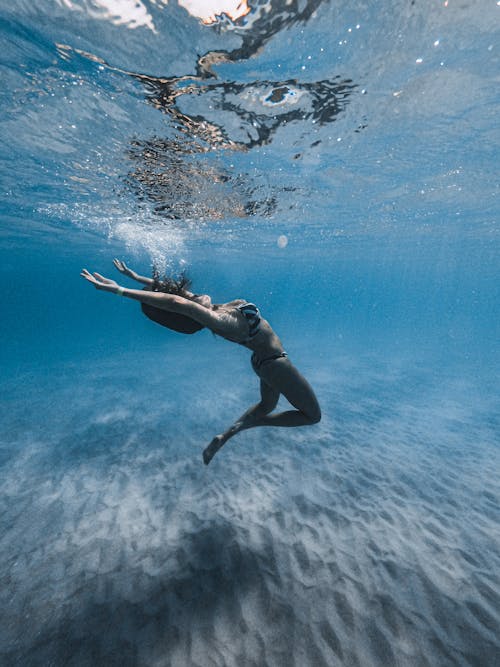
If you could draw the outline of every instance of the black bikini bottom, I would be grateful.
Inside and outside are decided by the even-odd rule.
[[[288,356],[286,352],[276,353],[268,357],[261,359],[257,356],[254,351],[251,358],[251,363],[253,368],[256,372],[264,365],[272,361],[276,360],[280,358],[285,358]]]

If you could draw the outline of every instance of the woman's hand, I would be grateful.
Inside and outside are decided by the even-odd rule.
[[[118,283],[116,281],[106,278],[100,274],[96,272],[92,274],[86,269],[82,269],[81,276],[91,283],[99,290],[116,293],[119,287]]]
[[[115,258],[113,261],[115,268],[121,273],[126,276],[146,286],[151,287],[154,282],[152,278],[145,277],[138,274],[127,266],[124,261]]]
[[[115,267],[121,273],[133,279],[135,279],[137,274],[127,266],[125,262],[116,258],[112,261]]]

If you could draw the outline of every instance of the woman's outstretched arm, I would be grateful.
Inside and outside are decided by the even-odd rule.
[[[96,272],[92,274],[86,269],[82,269],[81,276],[99,290],[116,294],[153,306],[160,309],[185,315],[206,327],[222,335],[229,332],[238,334],[239,327],[237,321],[232,322],[214,311],[184,297],[167,293],[125,288],[121,286],[115,281],[107,278]]]
[[[124,261],[115,258],[113,261],[114,265],[120,273],[138,282],[147,286],[153,286],[153,279],[145,276],[141,276],[127,266]]]

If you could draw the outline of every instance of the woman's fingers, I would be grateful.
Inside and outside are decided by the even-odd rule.
[[[97,283],[96,279],[85,269],[83,269],[80,275],[93,284],[96,285]]]
[[[126,275],[131,275],[132,271],[128,268],[125,262],[116,258],[113,261],[114,266],[122,273]]]
[[[96,272],[92,274],[86,269],[82,269],[80,275],[84,278],[90,282],[98,289],[103,289],[107,286],[108,287],[116,287],[117,285],[116,281],[107,278]]]
[[[106,284],[114,283],[115,281],[109,279],[96,272],[94,272],[93,275],[97,280]]]

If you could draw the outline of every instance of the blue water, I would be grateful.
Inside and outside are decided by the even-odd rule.
[[[248,14],[234,19],[206,5],[174,2],[85,0],[19,1],[0,8],[1,237],[2,323],[0,330],[1,385],[0,662],[7,665],[352,666],[491,666],[500,662],[499,322],[499,2],[475,2],[251,2]],[[202,448],[259,397],[246,351],[203,332],[187,337],[160,328],[141,316],[137,304],[94,290],[78,276],[82,266],[114,278],[113,256],[147,275],[154,263],[169,272],[188,268],[196,291],[210,293],[216,303],[242,296],[257,303],[318,395],[324,417],[319,425],[298,429],[256,429],[237,435],[205,469]]]

